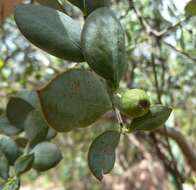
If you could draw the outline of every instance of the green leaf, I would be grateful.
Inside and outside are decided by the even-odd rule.
[[[90,67],[98,74],[107,80],[113,89],[117,89],[119,85],[121,79],[126,65],[125,44],[125,37],[124,32],[120,23],[113,12],[109,8],[105,7],[104,8],[100,8],[94,11],[87,19],[84,26],[82,33],[82,49],[86,60]]]
[[[20,186],[20,180],[18,178],[14,177],[10,178],[9,178],[5,185],[4,185],[2,190],[19,190]]]
[[[42,89],[37,92],[39,96],[42,110],[45,117],[50,126],[59,132],[65,132],[81,127],[86,127],[94,122],[102,115],[110,109],[111,109],[111,104],[110,99],[104,84],[95,74],[89,71],[81,69],[72,69],[59,75],[55,78],[47,85]]]
[[[20,30],[27,39],[35,45],[49,53],[60,58],[65,59],[71,61],[79,62],[84,60],[83,57],[80,46],[80,35],[81,31],[79,23],[75,21],[70,17],[61,12],[47,7],[35,5],[17,5],[15,15],[15,20]]]
[[[196,16],[196,0],[192,0],[186,5],[185,10],[187,15],[192,16]]]
[[[103,175],[107,174],[113,169],[115,162],[115,150],[119,142],[120,138],[120,133],[117,131],[106,131],[95,139],[91,145],[88,154],[88,161],[89,167],[91,171],[97,179],[101,180],[103,179]]]
[[[64,13],[64,8],[63,7],[58,0],[35,0],[42,5],[46,6],[59,10],[59,11],[63,11]]]
[[[0,133],[2,133],[6,135],[11,136],[19,134],[21,131],[21,130],[11,125],[6,116],[5,115],[1,115],[0,118]]]
[[[15,142],[9,137],[5,135],[0,135],[0,150],[3,152],[9,163],[9,164],[13,164],[18,157],[19,157],[20,153],[19,149]]]
[[[16,174],[17,176],[21,175],[21,174],[26,172],[30,170],[32,167],[34,159],[34,154],[30,154],[28,155],[24,155],[18,158],[15,163],[15,168]]]
[[[16,97],[11,97],[7,105],[6,114],[8,119],[10,123],[19,129],[23,130],[24,129],[24,125],[26,118],[30,111],[31,111],[35,108],[33,106],[24,100],[20,98]]]
[[[38,108],[39,107],[39,103],[38,96],[36,92],[37,91],[32,91],[25,89],[20,90],[18,93],[17,91],[16,97],[22,98],[24,100],[30,104],[35,108]]]
[[[38,110],[34,110],[29,113],[25,122],[25,130],[26,136],[32,144],[36,144],[44,140],[48,132],[48,126],[46,122],[44,120],[41,114]]]
[[[55,138],[57,134],[57,130],[56,132],[53,128],[50,127],[48,130],[48,132],[46,136],[45,140],[49,140],[48,141],[54,138],[54,136]]]
[[[71,3],[81,9],[84,13],[86,15],[90,14],[91,12],[98,8],[105,6],[109,6],[110,2],[110,0],[92,0],[94,1],[90,0],[69,0]]]
[[[128,128],[129,132],[137,131],[138,130],[151,131],[156,129],[160,127],[166,122],[170,115],[172,110],[170,107],[168,107],[161,105],[154,105],[156,106],[151,106],[149,112],[143,116],[142,117],[133,119],[130,126]]]
[[[5,64],[4,60],[0,58],[0,71],[4,66]]]
[[[5,156],[1,150],[0,151],[0,177],[6,180],[9,176],[9,164]]]
[[[33,168],[37,170],[38,171],[45,171],[50,169],[54,167],[61,161],[62,157],[61,151],[59,149],[55,144],[48,142],[43,142],[37,145],[33,148],[32,153],[34,153],[34,159]]]
[[[25,148],[28,142],[28,141],[29,140],[24,137],[18,137],[14,139],[14,140],[18,147]]]

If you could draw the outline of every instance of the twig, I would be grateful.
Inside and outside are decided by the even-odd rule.
[[[164,44],[168,46],[173,50],[182,55],[189,59],[190,59],[194,62],[196,62],[196,58],[191,57],[189,54],[176,48],[176,47],[169,43],[165,41],[163,41]]]
[[[179,190],[182,189],[183,189],[182,186],[182,182],[183,180],[181,175],[179,171],[178,170],[176,161],[172,151],[168,136],[166,127],[164,124],[163,129],[164,127],[165,139],[167,144],[167,148],[169,153],[172,160],[172,164],[174,168],[174,170],[173,174],[176,178],[177,183]],[[152,52],[151,56],[151,60],[152,64],[153,72],[157,94],[158,103],[162,104],[161,97],[161,93],[159,87],[159,85],[157,75],[155,62],[154,55]],[[156,138],[155,136],[154,134],[154,138]]]

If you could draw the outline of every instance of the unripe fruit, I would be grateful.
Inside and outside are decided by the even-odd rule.
[[[146,93],[146,92],[140,89],[131,89],[127,90],[123,93],[120,101],[121,103],[121,111],[123,112],[130,117],[135,118],[140,117],[147,113],[149,109],[150,105],[150,101],[149,97]]]

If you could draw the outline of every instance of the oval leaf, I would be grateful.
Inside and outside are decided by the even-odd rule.
[[[192,16],[196,16],[196,0],[192,0],[186,5],[185,10],[187,15]]]
[[[104,174],[108,174],[113,168],[115,163],[115,150],[119,142],[120,138],[120,133],[117,131],[106,131],[95,139],[91,145],[88,154],[88,161],[89,167],[91,171],[97,179],[102,180]]]
[[[45,171],[54,167],[61,161],[62,157],[62,155],[59,149],[55,144],[48,142],[43,142],[37,145],[33,148],[32,153],[34,153],[34,159],[33,168],[37,170],[38,171]]]
[[[15,163],[15,168],[16,174],[17,176],[21,175],[21,174],[26,172],[31,169],[31,168],[33,164],[34,158],[34,154],[30,154],[28,155],[24,155],[18,158]]]
[[[142,117],[133,119],[130,126],[128,128],[129,132],[140,130],[149,131],[154,130],[160,127],[166,122],[169,117],[172,110],[171,108],[161,105],[156,105],[151,107],[148,113],[143,116]]]
[[[40,112],[36,110],[34,110],[29,113],[25,122],[25,130],[26,136],[32,144],[36,144],[44,140],[48,132],[48,127],[42,116]]]
[[[47,7],[35,5],[20,5],[16,7],[15,20],[20,30],[27,39],[35,45],[49,53],[53,55],[66,60],[79,62],[84,60],[81,52],[80,43],[80,31],[81,33],[80,25],[70,17],[61,12]]]
[[[111,103],[105,87],[98,77],[92,72],[81,69],[73,69],[59,75],[55,78],[45,87],[38,92],[43,113],[48,123],[56,130],[60,132],[66,132],[80,127],[84,127],[88,126],[94,122],[103,114],[111,108]]]
[[[1,150],[0,151],[0,177],[6,180],[9,176],[9,164],[5,156]]]
[[[112,11],[108,8],[104,7],[105,8],[100,8],[94,11],[87,19],[82,32],[82,48],[85,58],[92,69],[101,76],[106,79],[109,83],[114,89],[118,88],[119,82],[121,79],[126,64],[125,55],[125,39],[124,32],[122,28],[120,23]]]
[[[19,157],[20,153],[19,149],[15,142],[9,137],[4,135],[0,135],[0,150],[3,152],[9,163],[9,164],[13,164],[18,157]]]
[[[7,105],[6,112],[7,117],[10,123],[19,129],[23,130],[24,129],[24,125],[26,117],[27,117],[28,113],[34,109],[33,106],[24,100],[20,98],[16,97],[11,97]]]
[[[32,91],[25,89],[20,90],[18,93],[17,91],[16,97],[18,97],[24,100],[30,104],[35,108],[38,108],[39,107],[39,103],[38,96],[36,92],[37,91]]]
[[[6,135],[11,136],[19,134],[21,131],[21,130],[11,125],[6,116],[5,115],[1,115],[3,116],[0,116],[0,133],[2,133]]]

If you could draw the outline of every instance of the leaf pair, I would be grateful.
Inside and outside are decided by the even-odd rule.
[[[45,140],[46,139],[50,140],[52,138],[56,135],[56,131],[52,130],[54,129],[49,129],[47,124],[44,119],[40,110],[39,100],[36,92],[34,91],[22,90],[17,93],[15,97],[11,97],[8,103],[6,111],[7,115],[7,117],[10,122],[14,127],[13,126],[13,130],[10,125],[8,129],[13,131],[11,132],[16,134],[17,130],[19,130],[19,132],[24,130],[27,138],[29,142],[30,141],[31,145],[33,145]],[[2,118],[0,124],[0,126],[4,124],[2,120],[6,120],[6,118]]]
[[[93,6],[91,11],[94,10],[88,17],[86,21],[81,35],[81,29],[78,23],[71,18],[60,11],[42,6],[28,5],[23,5],[17,6],[15,14],[15,20],[19,28],[25,37],[35,45],[51,54],[66,60],[78,62],[84,61],[84,57],[91,68],[98,74],[107,80],[110,85],[114,90],[118,88],[119,82],[121,80],[126,63],[125,52],[125,37],[124,32],[120,23],[113,12],[108,7],[102,7],[95,10],[93,9],[107,4],[105,1],[94,1],[96,2],[87,1],[86,3],[89,7]],[[78,6],[82,6],[81,1],[73,1]]]

